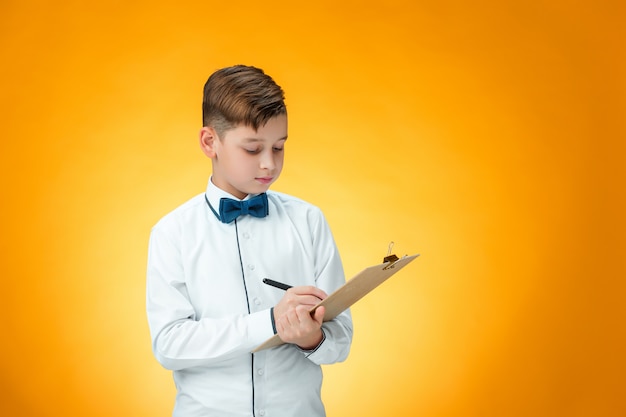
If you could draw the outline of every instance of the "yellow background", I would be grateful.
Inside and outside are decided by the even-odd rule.
[[[133,2],[4,0],[0,6],[1,177],[0,260],[2,279],[0,366],[0,414],[8,416],[169,416],[175,395],[170,375],[152,357],[144,309],[145,262],[149,229],[162,215],[204,189],[211,167],[197,146],[202,85],[211,72],[223,66],[242,63],[263,67],[286,91],[291,123],[285,171],[274,188],[309,200],[324,209],[343,256],[347,277],[382,259],[391,240],[398,255],[420,252],[421,257],[354,307],[355,335],[351,357],[344,363],[325,367],[324,397],[329,416],[626,416],[626,283],[625,239],[626,89],[625,3],[620,1],[335,1]]]

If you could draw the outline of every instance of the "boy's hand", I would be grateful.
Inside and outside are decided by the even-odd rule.
[[[322,300],[326,298],[327,294],[320,289],[312,286],[300,286],[291,288],[287,290],[284,296],[274,308],[274,317],[277,331],[279,336],[284,342],[296,344],[301,348],[307,350],[315,348],[322,340],[322,334],[321,327],[325,311],[324,307],[317,308],[312,316],[310,310]]]

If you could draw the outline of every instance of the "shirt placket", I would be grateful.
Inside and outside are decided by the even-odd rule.
[[[258,247],[255,251],[255,241],[254,222],[258,220],[247,216],[243,216],[237,219],[241,256],[244,272],[244,277],[248,294],[250,312],[253,313],[269,308],[266,300],[260,288],[263,273],[258,252]],[[252,378],[254,398],[254,416],[261,417],[268,415],[267,410],[267,405],[266,360],[267,352],[261,352],[253,354],[252,367]]]

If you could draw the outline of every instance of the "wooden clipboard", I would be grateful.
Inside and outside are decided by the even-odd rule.
[[[384,258],[389,260],[381,264],[372,266],[365,269],[356,275],[310,310],[312,314],[319,306],[324,306],[326,309],[324,317],[324,322],[331,320],[350,307],[401,269],[420,255],[416,254],[417,255],[405,256],[399,259],[395,256]],[[274,335],[265,342],[254,349],[252,353],[284,344],[278,335]]]

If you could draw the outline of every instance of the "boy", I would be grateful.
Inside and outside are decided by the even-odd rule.
[[[199,137],[202,151],[211,159],[213,168],[206,192],[193,198],[164,217],[152,229],[149,248],[147,282],[147,311],[154,355],[165,368],[173,370],[177,393],[173,416],[281,416],[314,417],[326,415],[320,396],[322,377],[321,364],[340,362],[347,358],[352,338],[352,323],[349,310],[323,324],[324,308],[319,308],[312,316],[308,310],[345,282],[341,261],[328,225],[319,209],[301,200],[268,189],[281,173],[287,136],[287,115],[282,89],[260,69],[243,65],[220,69],[210,76],[204,87],[203,124]],[[254,348],[276,333],[286,344],[253,354]],[[293,286],[285,291],[262,283],[265,277]]]

